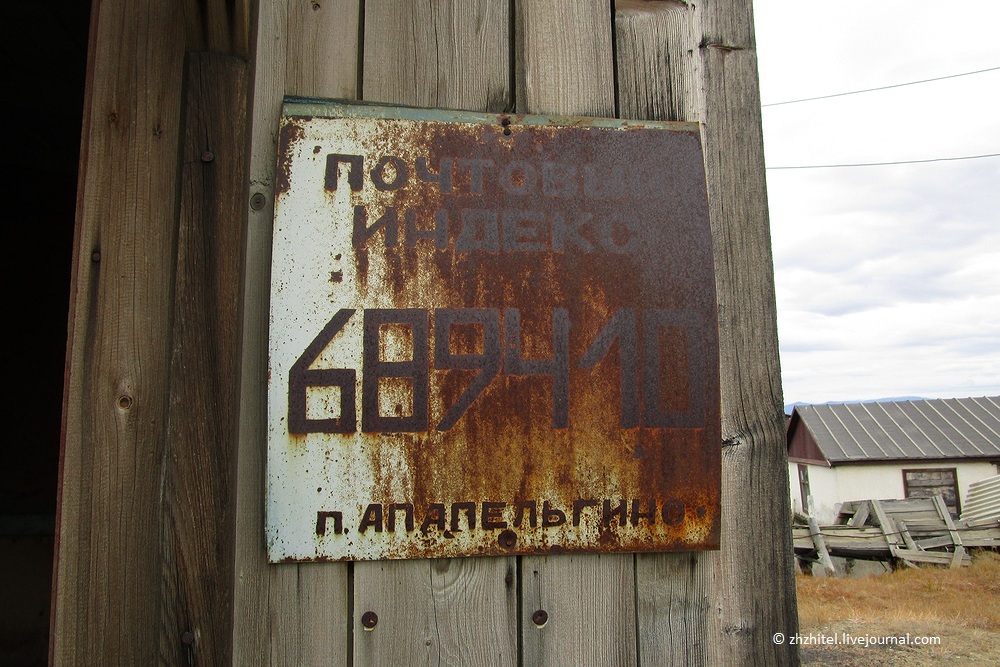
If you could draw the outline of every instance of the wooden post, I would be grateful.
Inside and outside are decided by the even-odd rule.
[[[833,577],[837,575],[836,568],[833,563],[818,522],[814,517],[810,516],[808,520],[808,524],[811,536],[815,545],[821,563],[827,576]]]
[[[937,494],[933,498],[934,505],[939,515],[947,527],[954,547],[953,557],[950,565],[951,569],[961,566],[966,553],[962,540],[952,519],[951,514],[946,505],[941,495]]]
[[[236,53],[247,49],[243,33],[221,17],[239,15],[244,3],[211,3],[213,20],[188,3],[99,0],[93,6],[71,292],[50,657],[52,664],[182,664],[196,653],[200,664],[228,664],[231,649],[232,559],[231,467],[234,462],[237,389],[230,381],[237,369],[242,242],[247,68],[244,61],[220,54],[193,55],[208,44],[224,43]]]

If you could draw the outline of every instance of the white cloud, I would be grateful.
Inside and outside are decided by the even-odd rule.
[[[864,168],[768,171],[768,179],[785,402],[862,399],[904,395],[949,396],[1000,394],[1000,158]],[[965,2],[951,10],[929,2],[845,2],[834,5],[772,0],[755,2],[762,95],[764,103],[860,89],[1000,66],[993,33],[1000,22],[1000,2]],[[1000,71],[883,91],[764,109],[765,153],[768,166],[874,162],[1000,153]]]

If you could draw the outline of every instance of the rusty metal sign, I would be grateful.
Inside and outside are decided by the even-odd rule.
[[[267,540],[271,562],[579,552],[671,551],[718,548],[720,532],[720,424],[717,307],[703,158],[697,124],[487,114],[288,100],[280,123],[270,304],[267,494]]]

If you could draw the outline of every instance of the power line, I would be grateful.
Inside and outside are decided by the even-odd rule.
[[[864,93],[877,91],[901,87],[948,79],[993,71],[1000,70],[999,66],[990,68],[944,76],[872,88],[832,94],[814,97],[804,98],[766,104],[762,104],[761,107],[768,107],[798,103]]]
[[[951,161],[967,160],[987,158],[1000,157],[1000,153],[966,156],[910,160],[882,162],[866,163],[835,164],[819,165],[802,165],[765,167],[769,170],[823,169],[828,168],[866,167],[911,164]]]

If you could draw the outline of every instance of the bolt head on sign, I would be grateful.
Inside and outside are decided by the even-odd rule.
[[[311,101],[285,101],[279,136],[270,303],[267,492],[267,537],[270,561],[353,560],[510,554],[699,550],[719,548],[721,448],[717,308],[707,197],[699,130],[696,124],[474,113]]]

